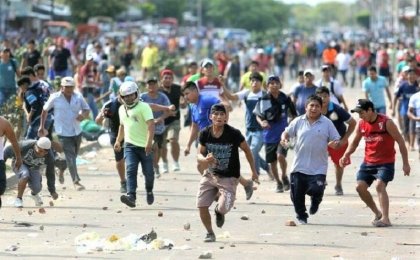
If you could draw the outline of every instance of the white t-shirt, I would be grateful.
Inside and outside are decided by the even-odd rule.
[[[420,92],[417,92],[417,93],[410,97],[409,102],[409,108],[414,108],[414,114],[416,115],[420,115]],[[416,128],[419,128],[420,126],[420,121],[416,121]]]
[[[348,53],[344,53],[340,52],[336,57],[337,67],[338,70],[348,70],[350,65],[351,57]]]
[[[330,98],[332,102],[338,105],[340,105],[339,101],[337,97],[339,96],[343,96],[344,92],[343,88],[340,82],[332,78],[331,77],[329,82],[325,82],[321,79],[315,82],[314,84],[318,87],[324,86],[328,88],[330,91]],[[332,93],[332,86],[334,89],[334,93]]]

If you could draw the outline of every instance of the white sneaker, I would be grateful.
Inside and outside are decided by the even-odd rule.
[[[43,203],[42,199],[39,194],[33,195],[31,194],[32,199],[35,201],[35,205],[38,206],[42,206],[43,204]]]
[[[180,167],[179,162],[174,162],[173,169],[173,171],[180,171]]]
[[[162,173],[168,173],[169,171],[168,167],[168,163],[163,162],[162,166],[163,170]]]
[[[14,206],[18,208],[22,208],[23,207],[23,203],[22,199],[18,198],[17,197],[14,203]]]

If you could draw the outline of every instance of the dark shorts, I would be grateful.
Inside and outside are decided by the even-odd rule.
[[[362,163],[359,170],[357,174],[357,181],[362,181],[366,182],[369,186],[377,179],[378,179],[386,183],[387,183],[393,180],[395,171],[394,168],[394,163],[383,164],[377,165],[367,165],[366,163]]]
[[[389,67],[385,68],[379,68],[379,75],[381,76],[388,77],[386,78],[390,77],[391,74],[390,71]]]
[[[420,127],[417,127],[416,130],[417,144],[419,148],[419,154],[420,152]]]
[[[367,67],[359,67],[358,69],[358,73],[361,75],[367,76]]]
[[[265,145],[266,161],[267,163],[271,163],[277,161],[277,155],[280,154],[284,156],[285,158],[287,155],[287,149],[280,145],[276,143],[270,144],[266,143]]]
[[[114,153],[115,161],[117,161],[117,162],[123,159],[124,157],[124,149],[122,143],[123,145],[123,141],[121,144],[121,148],[119,152],[118,152],[113,149]],[[110,142],[113,147],[115,143],[116,142],[116,138],[117,136],[110,133]]]
[[[162,134],[155,134],[154,137],[154,145],[158,145],[157,146],[160,150],[163,146],[164,142],[164,135]]]

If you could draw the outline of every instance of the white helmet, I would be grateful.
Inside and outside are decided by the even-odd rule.
[[[138,102],[139,101],[138,96],[138,87],[136,83],[132,81],[126,81],[121,84],[119,91],[121,98],[122,102],[127,108],[131,108],[135,106]],[[128,104],[126,101],[123,97],[129,95],[134,94],[132,93],[136,93],[137,94],[135,99],[131,102],[131,100]]]

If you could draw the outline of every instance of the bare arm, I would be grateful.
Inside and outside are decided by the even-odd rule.
[[[41,137],[48,135],[48,131],[45,128],[45,122],[48,115],[48,111],[47,111],[43,109],[41,113],[40,121],[40,125],[38,131],[38,136]]]
[[[121,143],[124,139],[124,125],[121,125],[121,123],[118,130],[118,134],[114,145],[114,150],[118,152],[121,150]]]
[[[346,123],[348,124],[347,130],[343,136],[341,140],[344,142],[342,143],[347,143],[349,138],[354,131],[357,124],[356,120],[355,119],[351,117]]]
[[[151,150],[152,152],[152,147],[154,135],[155,129],[155,124],[153,119],[146,121],[147,125],[147,130],[148,132],[147,137],[147,141],[145,149],[146,155],[150,154]]]
[[[386,87],[385,89],[389,103],[390,103],[389,106],[389,107],[392,111],[393,108],[393,105],[392,100],[391,93],[389,89],[389,87]]]
[[[415,112],[413,107],[409,107],[408,114],[408,116],[411,120],[416,121],[420,121],[420,117],[415,115]]]
[[[193,142],[197,139],[198,133],[199,132],[198,125],[196,123],[192,122],[190,130],[190,136],[187,145],[186,149],[184,151],[184,155],[187,156],[190,152],[190,148]]]
[[[408,159],[408,154],[404,139],[403,138],[394,122],[392,120],[388,120],[386,123],[386,129],[387,131],[393,138],[397,143],[399,147],[400,152],[403,162],[403,169],[405,177],[410,175],[410,167]]]
[[[4,124],[4,134],[6,137],[10,142],[13,148],[13,150],[15,154],[16,159],[15,163],[15,167],[18,169],[22,165],[22,161],[20,149],[19,147],[15,133],[9,121],[8,121],[2,117],[0,118],[0,122],[3,126]]]
[[[253,180],[258,183],[259,182],[258,179],[257,171],[256,170],[253,156],[249,146],[246,141],[242,141],[239,147],[244,151],[246,158],[250,166],[252,174],[252,180]]]
[[[342,158],[340,160],[340,166],[344,167],[345,166],[347,165],[350,160],[350,155],[353,154],[358,146],[361,139],[363,137],[360,131],[356,130],[356,134],[353,140],[348,147]]]

